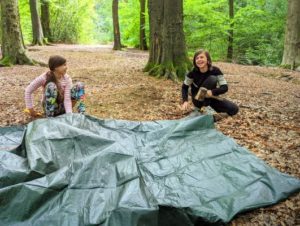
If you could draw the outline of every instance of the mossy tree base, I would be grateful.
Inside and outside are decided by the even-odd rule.
[[[37,39],[33,40],[32,44],[30,45],[34,46],[39,45],[40,46],[47,45],[48,44],[47,39],[43,38],[44,39]]]
[[[148,63],[144,69],[144,71],[152,75],[176,81],[183,79],[188,70],[193,66],[187,56],[186,50],[185,39],[183,29],[183,1],[181,0],[173,1],[175,0],[149,0],[148,3],[150,22],[150,51]]]
[[[24,65],[34,65],[35,63],[34,61],[29,58],[26,54],[21,54],[16,57],[8,56],[3,57],[0,61],[0,65],[1,67],[10,66],[17,64]]]
[[[18,8],[18,0],[11,0],[9,1],[0,1],[1,9],[1,17],[2,39],[2,47],[1,45],[2,53],[2,58],[0,61],[0,66],[10,66],[16,64],[25,64],[34,65],[33,61],[26,55],[26,51],[24,47],[20,25],[19,15]]]
[[[143,71],[146,72],[148,72],[149,75],[159,78],[172,79],[170,80],[177,81],[182,80],[185,78],[184,77],[191,67],[191,63],[188,59],[186,62],[184,62],[179,65],[174,65],[173,63],[165,64],[156,64],[148,63],[144,69]]]

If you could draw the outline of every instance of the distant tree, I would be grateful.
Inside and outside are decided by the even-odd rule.
[[[43,33],[45,38],[47,38],[48,41],[52,41],[51,35],[50,22],[50,1],[48,0],[41,0],[41,21]]]
[[[146,50],[148,49],[147,45],[145,28],[145,12],[146,4],[146,0],[140,0],[140,39],[139,48],[142,50]]]
[[[32,26],[33,41],[32,42],[33,45],[43,45],[44,43],[44,37],[41,22],[38,12],[38,4],[37,0],[29,0],[31,16]]]
[[[118,0],[113,0],[112,8],[113,22],[114,45],[113,48],[115,50],[121,50],[121,44],[120,31],[119,24],[118,7]]]
[[[289,0],[288,3],[288,12],[286,26],[285,38],[284,49],[283,57],[282,61],[282,65],[287,66],[288,66],[292,69],[294,69],[300,66],[300,0]]]
[[[233,56],[233,41],[234,29],[233,31],[234,25],[233,21],[234,17],[234,0],[228,0],[229,4],[229,16],[230,24],[230,28],[228,32],[228,44],[227,57],[227,61],[230,61],[231,63]]]

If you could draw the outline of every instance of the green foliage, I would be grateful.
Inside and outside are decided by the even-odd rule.
[[[74,43],[92,43],[94,40],[95,25],[93,21],[95,17],[94,5],[94,1],[84,0],[51,0],[51,10],[50,15],[51,27],[53,39],[55,42]]]
[[[138,0],[131,0],[127,1],[121,1],[119,5],[119,15],[121,34],[122,42],[126,45],[130,46],[137,47],[139,46],[139,42],[140,12],[140,1]],[[146,16],[146,37],[149,37],[149,25],[147,7],[145,12]],[[148,40],[147,43],[148,45]]]
[[[23,36],[24,42],[26,44],[30,44],[32,41],[32,29],[31,16],[30,11],[29,0],[19,0],[19,8],[20,20],[21,28]]]
[[[280,64],[282,58],[284,43],[285,26],[286,6],[287,6],[285,1],[275,0],[269,1],[271,0],[257,0],[250,2],[252,3],[238,10],[235,16],[235,37],[234,41],[235,57],[238,62],[246,64],[272,65],[276,64]]]
[[[233,21],[229,20],[229,11],[228,0],[184,0],[184,28],[187,47],[190,57],[198,48],[203,48],[210,51],[214,60],[226,60],[228,41],[228,32],[231,22],[234,24],[234,41],[233,45],[234,49],[234,61],[238,63],[268,65],[280,64],[283,52],[285,26],[287,7],[287,1],[277,0],[234,0],[234,6],[235,16]],[[53,37],[56,42],[73,43],[113,43],[112,0],[50,0],[51,16],[50,20]],[[139,43],[140,0],[119,0],[119,18],[122,44],[131,47],[137,47]],[[25,42],[30,44],[32,37],[30,13],[28,0],[19,0],[22,30]],[[148,11],[146,8],[146,35],[149,43],[149,28]]]
[[[269,65],[280,64],[283,51],[285,22],[287,2],[279,0],[235,0],[235,17],[233,21],[234,25],[234,60],[239,63],[246,64],[252,64]],[[210,51],[214,60],[225,60],[227,54],[229,21],[229,9],[227,0],[220,0],[216,1],[210,0],[201,0],[197,1],[189,0],[184,0],[185,30],[187,45],[190,54],[200,48],[204,48]]]
[[[122,36],[122,40],[126,45],[133,46],[138,46],[139,42],[139,27],[140,19],[139,21],[140,9],[139,0],[133,0],[126,2],[124,1],[119,3],[119,12],[120,28]]]
[[[119,21],[121,37],[121,43],[127,46],[132,47],[138,47],[139,43],[140,5],[139,0],[126,0],[128,1],[122,0],[124,1],[119,1]],[[97,40],[102,43],[107,43],[113,41],[113,32],[112,9],[112,0],[98,0],[96,6],[96,10],[98,17],[96,21],[97,31]],[[149,28],[148,13],[146,8],[146,36],[149,37]]]
[[[197,1],[191,0],[184,0],[184,28],[186,40],[187,47],[191,56],[198,49],[202,48],[210,51],[214,59],[221,59],[226,56],[227,46],[227,31],[229,27],[227,12],[228,12],[228,5],[227,0],[212,1],[202,0]]]
[[[87,0],[50,0],[50,24],[52,32],[53,40],[54,42],[75,43],[91,43],[94,41],[95,25],[93,21],[95,16],[94,7],[94,2]],[[19,0],[19,8],[22,31],[25,44],[29,44],[32,40],[32,30],[30,9],[28,0]],[[39,7],[40,10],[40,4]]]
[[[14,64],[12,59],[9,57],[5,57],[1,59],[0,62],[0,66],[7,66],[5,67],[9,66],[12,66]]]
[[[96,29],[95,38],[98,42],[106,44],[107,43],[112,42],[113,38],[113,31],[112,10],[112,0],[98,0],[95,5],[96,13],[97,16],[94,21],[96,25]]]

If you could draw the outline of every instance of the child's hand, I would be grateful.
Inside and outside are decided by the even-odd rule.
[[[186,101],[182,104],[181,109],[184,111],[188,110],[189,105],[187,101]]]
[[[42,117],[42,114],[40,112],[36,112],[33,108],[29,109],[24,109],[24,112],[29,114],[30,116],[35,118],[38,117]]]
[[[212,97],[213,95],[211,90],[207,90],[206,97]]]

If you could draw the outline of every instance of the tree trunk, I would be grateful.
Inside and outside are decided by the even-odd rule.
[[[145,27],[145,13],[146,3],[145,5],[146,0],[140,0],[140,47],[139,45],[140,50],[146,50],[148,49],[146,40]]]
[[[183,0],[149,0],[148,6],[150,21],[150,53],[148,62],[144,70],[145,71],[149,72],[150,75],[163,76],[168,79],[177,80],[179,76],[182,79],[191,66],[191,63],[187,56],[183,28]]]
[[[286,28],[285,36],[284,51],[283,55],[282,64],[283,66],[288,67],[292,69],[296,69],[300,64],[300,1],[298,0],[289,0],[288,3],[288,10]]]
[[[228,46],[227,57],[227,61],[232,62],[233,54],[233,32],[234,24],[233,20],[234,18],[234,0],[229,0],[229,15],[230,25],[230,29],[228,31]]]
[[[2,36],[2,26],[1,28],[2,24],[2,20],[1,15],[2,15],[1,10],[1,3],[0,6],[0,57],[1,55],[1,50]]]
[[[41,21],[38,13],[37,0],[29,0],[30,6],[31,17],[32,25],[33,39],[32,44],[35,45],[43,45],[44,43],[44,37],[42,28],[41,23]]]
[[[31,59],[27,55],[23,43],[23,39],[21,34],[20,23],[18,8],[18,0],[8,0],[4,1],[0,1],[1,7],[1,11],[2,43],[2,58],[0,62],[0,66],[9,66],[13,64],[28,64],[32,65],[33,63]]]
[[[112,8],[113,20],[114,39],[114,44],[113,49],[116,50],[121,50],[121,46],[120,31],[119,25],[118,8],[118,0],[113,0]]]
[[[44,37],[47,38],[48,41],[52,41],[51,37],[50,20],[50,13],[49,8],[50,10],[50,5],[49,0],[41,0],[41,21]]]

